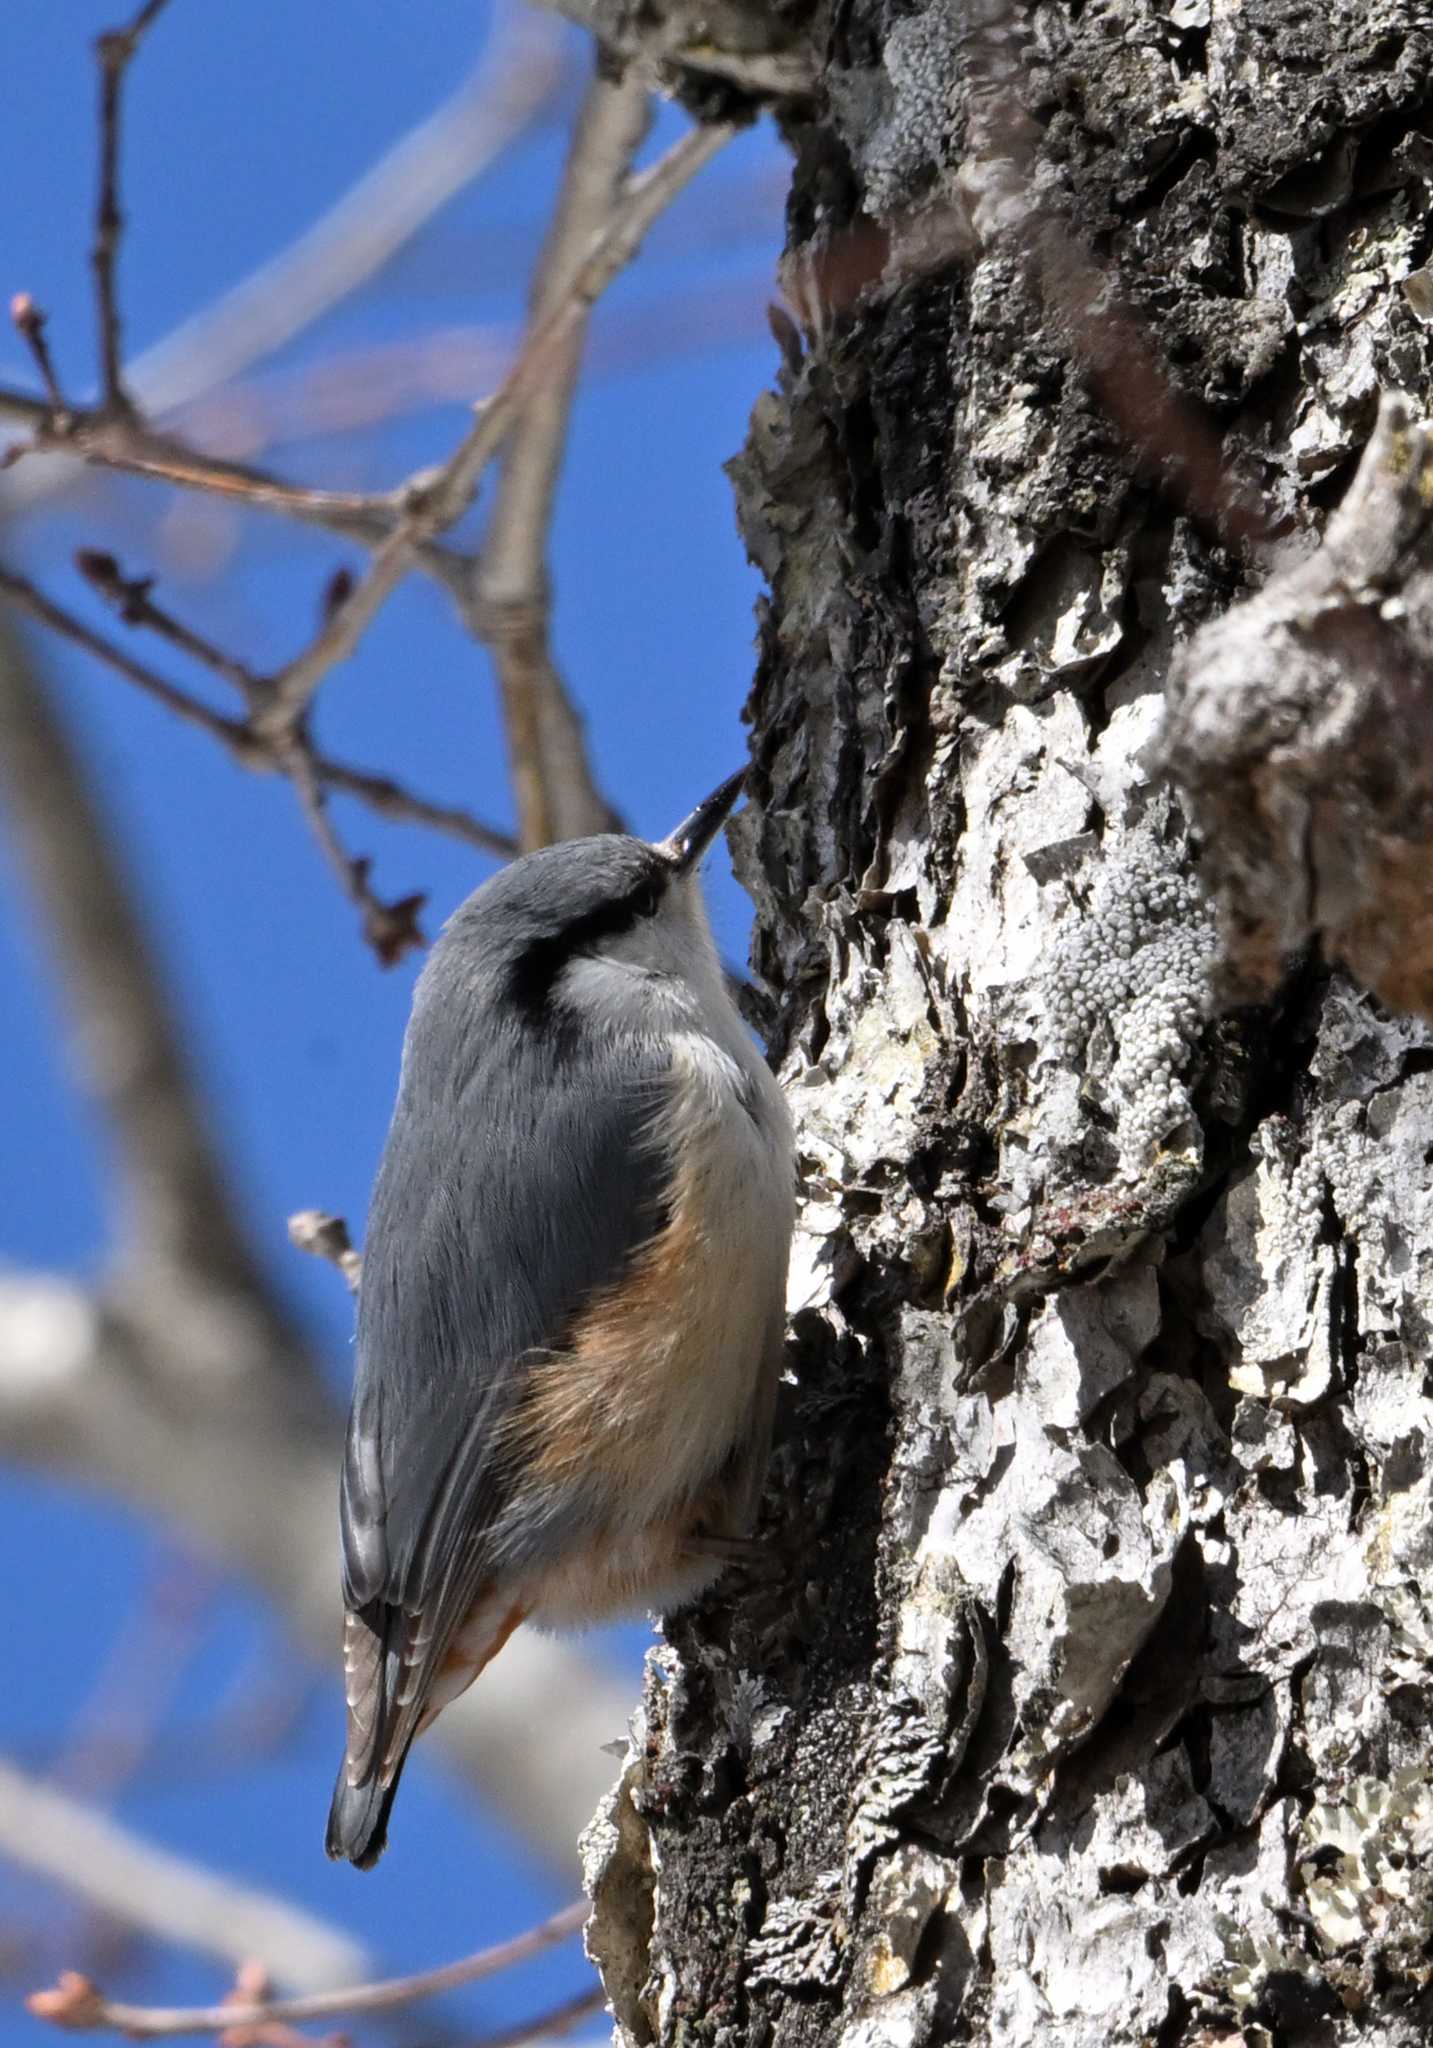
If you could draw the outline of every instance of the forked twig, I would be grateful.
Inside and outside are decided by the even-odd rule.
[[[306,650],[272,678],[267,704],[254,723],[262,732],[284,734],[298,723],[325,675],[351,655],[371,621],[411,565],[420,546],[448,529],[467,510],[486,466],[500,447],[517,408],[549,371],[551,351],[562,347],[574,326],[636,253],[648,229],[676,196],[737,132],[731,123],[694,128],[645,173],[630,180],[602,235],[571,279],[557,306],[531,330],[506,377],[480,409],[474,425],[437,474],[411,484],[404,521],[376,552],[368,572]]]
[[[113,411],[127,412],[133,408],[123,382],[121,323],[116,284],[116,264],[124,226],[120,200],[120,139],[122,98],[125,75],[144,37],[168,1],[146,0],[127,26],[100,34],[95,45],[100,69],[100,175],[92,256],[104,404]]]
[[[0,595],[59,635],[91,654],[175,715],[218,741],[238,764],[253,773],[285,772],[272,744],[254,732],[245,720],[223,715],[128,654],[122,647],[96,632],[50,599],[27,579],[0,565]],[[440,805],[411,793],[389,777],[365,771],[332,758],[308,743],[314,772],[322,784],[353,796],[380,815],[433,828],[504,859],[517,851],[513,838],[459,808]]]

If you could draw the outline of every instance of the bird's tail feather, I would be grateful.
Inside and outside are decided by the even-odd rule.
[[[376,1864],[386,1846],[389,1817],[402,1772],[401,1761],[386,1784],[375,1774],[357,1787],[349,1783],[346,1759],[339,1771],[329,1815],[325,1845],[329,1858],[349,1860],[356,1868],[367,1869]]]

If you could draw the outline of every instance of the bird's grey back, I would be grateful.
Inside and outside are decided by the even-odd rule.
[[[420,978],[404,1052],[399,1095],[370,1210],[359,1299],[357,1376],[344,1483],[344,1565],[349,1606],[383,1600],[414,1608],[452,1566],[455,1547],[497,1524],[505,1504],[504,1472],[494,1450],[523,1383],[522,1363],[560,1344],[577,1307],[620,1278],[635,1252],[661,1228],[671,1167],[650,1132],[669,1075],[668,1057],[655,1039],[598,1032],[578,1013],[546,1003],[570,935],[579,943],[622,901],[647,887],[653,855],[640,841],[609,835],[547,850],[499,873],[453,915]]]

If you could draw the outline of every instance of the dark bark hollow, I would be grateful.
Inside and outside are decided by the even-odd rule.
[[[1433,32],[1420,5],[1067,1],[1011,23],[975,4],[909,8],[843,0],[815,48],[821,89],[794,142],[786,291],[803,318],[733,470],[745,536],[769,583],[751,714],[757,777],[741,850],[807,1184],[793,1298],[790,1390],[764,1511],[772,1564],[669,1626],[621,1787],[589,1838],[596,1952],[626,2041],[682,2044],[1086,2043],[1425,2039],[1433,1802],[1425,1768],[1433,1663],[1428,1577],[1433,1412],[1424,1377],[1433,1277],[1425,1160],[1433,1143],[1433,1044],[1311,957],[1292,965],[1269,1009],[1209,1016],[1214,945],[1181,801],[1154,764],[1173,655],[1267,571],[1244,500],[1218,486],[1217,442],[1287,546],[1311,545],[1372,427],[1381,385],[1430,394]],[[1205,412],[1205,427],[1163,397],[1153,364]]]

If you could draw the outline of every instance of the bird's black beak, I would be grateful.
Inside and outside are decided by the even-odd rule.
[[[688,815],[656,849],[670,860],[679,875],[690,873],[696,867],[734,806],[744,786],[747,770],[744,768],[727,779]]]

